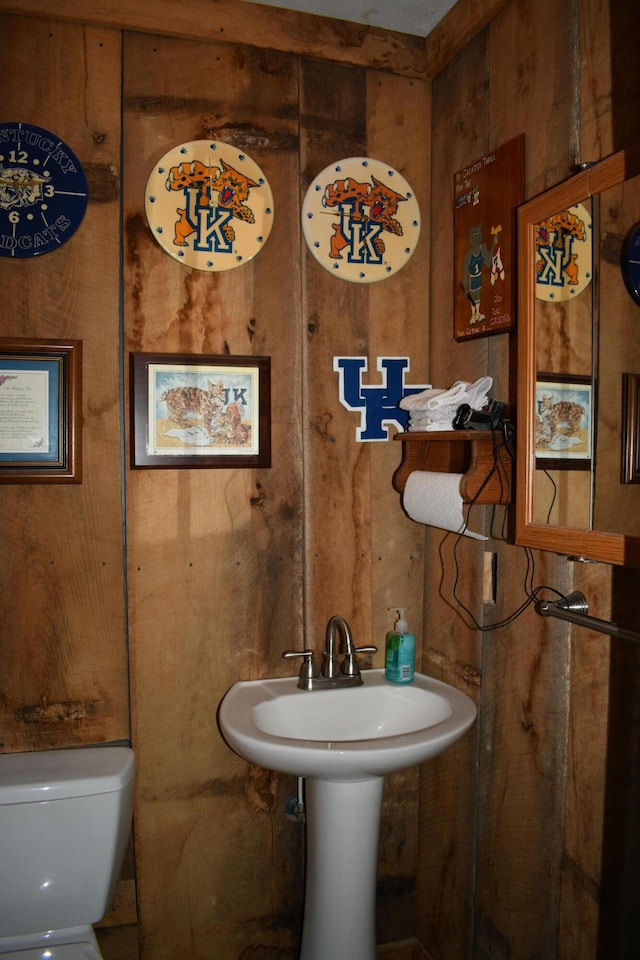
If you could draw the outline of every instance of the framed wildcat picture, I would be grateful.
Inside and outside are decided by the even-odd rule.
[[[130,354],[131,430],[131,467],[136,468],[271,467],[270,381],[270,357],[164,354]]]
[[[591,469],[593,434],[593,385],[590,377],[539,373],[536,380],[535,404],[536,440],[536,467],[544,469]]]

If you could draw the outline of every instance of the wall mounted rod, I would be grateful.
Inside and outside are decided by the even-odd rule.
[[[544,600],[536,603],[536,611],[543,616],[548,616],[560,619],[621,639],[640,642],[640,634],[621,627],[613,623],[587,615],[588,611],[588,603],[584,595],[577,591],[570,594],[565,598],[557,601]]]

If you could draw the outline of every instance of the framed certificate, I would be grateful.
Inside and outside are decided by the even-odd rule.
[[[43,340],[0,338],[0,483],[36,483],[81,482],[81,373],[82,341]]]

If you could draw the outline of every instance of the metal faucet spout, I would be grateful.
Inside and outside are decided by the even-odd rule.
[[[340,616],[334,614],[327,623],[325,648],[321,670],[322,676],[332,679],[338,676],[340,672],[338,662],[338,652],[336,648],[336,633],[341,632],[346,652],[353,654],[353,642],[350,628],[346,620]]]
[[[329,620],[326,631],[326,640],[321,669],[319,672],[313,658],[313,651],[309,649],[301,651],[285,651],[282,655],[285,659],[301,657],[303,661],[299,676],[298,687],[308,691],[333,687],[359,686],[363,683],[356,653],[375,653],[378,648],[374,646],[354,647],[351,631],[348,623],[343,617],[336,615]],[[338,664],[338,653],[336,640],[336,634],[341,634],[344,654],[342,664]]]

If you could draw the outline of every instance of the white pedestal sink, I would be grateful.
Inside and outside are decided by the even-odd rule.
[[[306,778],[307,850],[304,920],[300,960],[376,960],[375,901],[378,834],[384,775],[434,758],[458,740],[473,723],[477,713],[474,701],[454,687],[418,673],[411,685],[388,684],[383,670],[363,671],[363,686],[305,691],[297,687],[297,677],[238,682],[230,689],[220,704],[219,723],[227,744],[243,758],[270,769]]]

